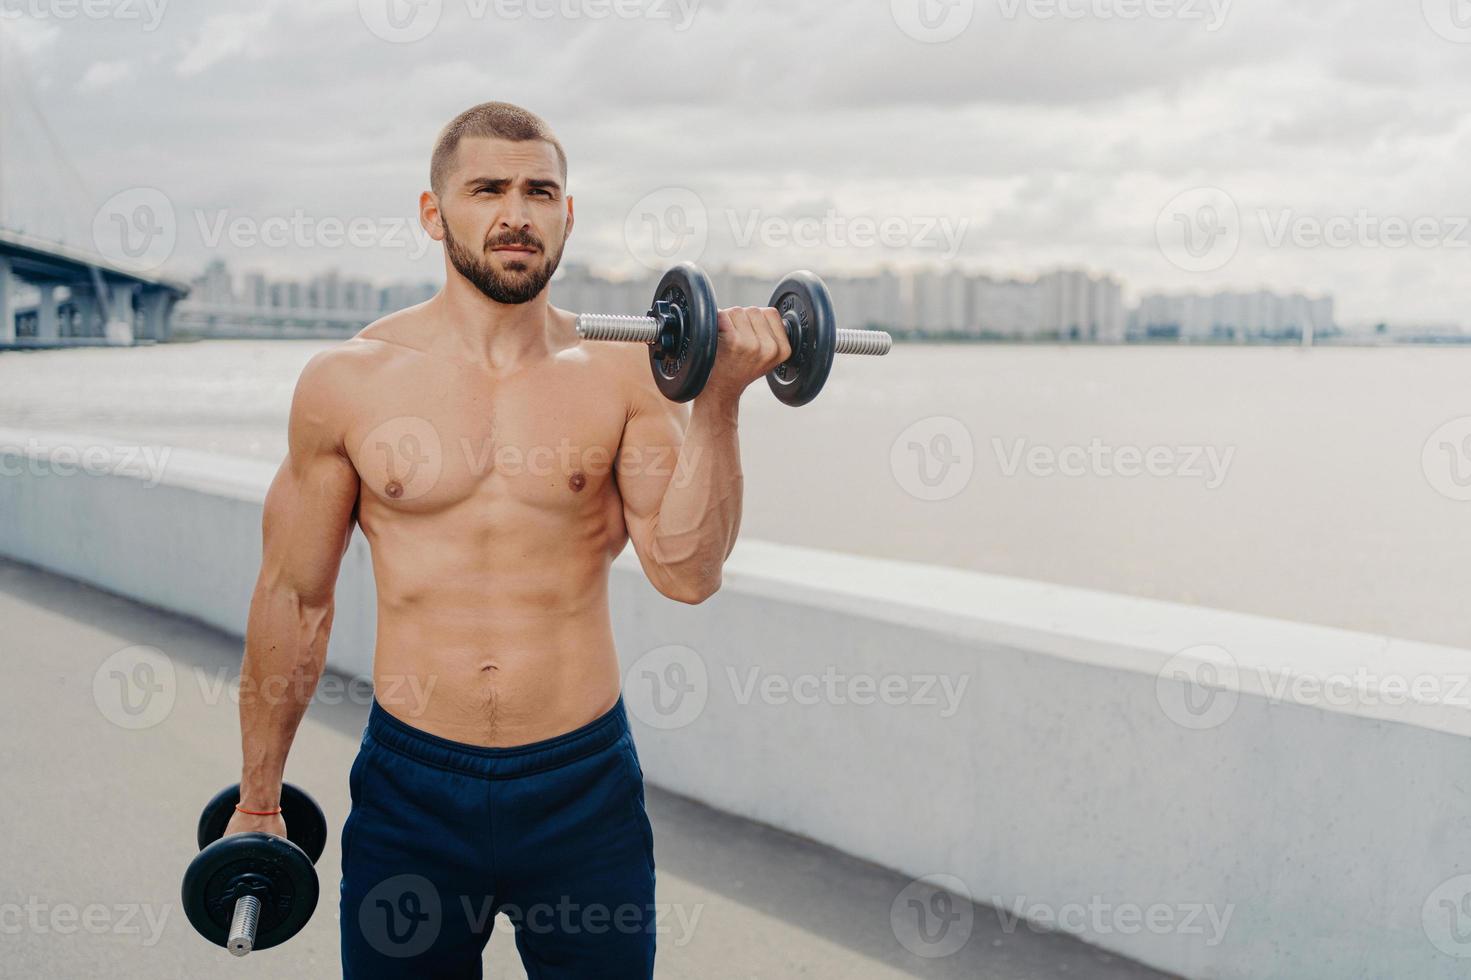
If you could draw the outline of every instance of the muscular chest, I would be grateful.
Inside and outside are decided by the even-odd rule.
[[[363,504],[395,511],[432,513],[462,504],[570,511],[594,507],[610,485],[626,413],[612,379],[582,364],[549,364],[543,369],[498,382],[477,378],[471,372],[440,369],[402,380],[375,405],[367,407],[349,435],[349,451],[363,485]]]

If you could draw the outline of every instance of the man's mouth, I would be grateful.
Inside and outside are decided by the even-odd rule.
[[[528,255],[535,254],[537,250],[534,246],[522,245],[503,245],[492,247],[492,252],[507,253],[515,255]]]

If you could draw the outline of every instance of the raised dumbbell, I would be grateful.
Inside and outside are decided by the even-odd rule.
[[[198,825],[197,838],[200,851],[191,862],[183,878],[182,903],[191,925],[205,938],[239,956],[281,944],[301,930],[313,914],[320,894],[314,865],[325,847],[327,830],[324,812],[308,794],[290,783],[282,786],[281,805],[289,839],[257,831],[222,836],[240,798],[239,784],[221,790],[205,807]]]
[[[718,337],[717,314],[713,290],[705,273],[692,263],[682,263],[669,270],[660,281],[650,311],[644,316],[581,314],[576,325],[580,336],[591,341],[640,342],[649,345],[654,378],[663,395],[679,403],[695,398],[703,388],[714,365]],[[781,312],[792,350],[792,357],[767,375],[770,388],[783,403],[794,406],[807,404],[819,393],[829,375],[835,354],[886,355],[893,344],[889,334],[879,331],[838,329],[829,292],[819,276],[802,270],[788,276],[778,286],[770,304]]]
[[[684,262],[672,267],[660,280],[649,312],[643,316],[583,314],[578,317],[577,329],[582,338],[595,341],[640,342],[649,344],[652,372],[658,388],[665,397],[676,402],[686,402],[696,397],[703,388],[713,367],[718,340],[717,313],[714,292],[707,275],[693,263]]]
[[[892,347],[892,335],[882,331],[838,328],[830,294],[824,282],[814,273],[802,270],[790,274],[777,285],[769,304],[781,314],[792,350],[791,358],[767,374],[768,385],[779,400],[793,407],[807,404],[819,394],[829,375],[835,354],[886,355]]]

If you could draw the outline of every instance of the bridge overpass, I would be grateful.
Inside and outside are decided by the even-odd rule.
[[[50,347],[72,345],[125,344],[168,340],[173,306],[189,292],[187,284],[128,269],[80,249],[0,228],[0,347]]]
[[[53,131],[38,93],[26,49],[14,40],[10,26],[0,17],[0,192],[0,349],[155,342],[168,339],[173,306],[188,293],[188,286],[149,269],[129,267],[127,255],[103,243],[100,233],[111,228],[99,215],[126,222],[139,215],[111,214],[74,166],[60,136]]]

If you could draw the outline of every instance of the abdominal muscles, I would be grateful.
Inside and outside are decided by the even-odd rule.
[[[564,733],[593,720],[616,702],[620,681],[608,608],[608,566],[627,539],[615,492],[612,506],[591,499],[575,513],[533,507],[501,508],[496,520],[473,520],[465,506],[430,514],[362,514],[362,524],[371,544],[378,595],[375,696],[385,709],[409,724],[445,738],[483,745],[519,745]]]

